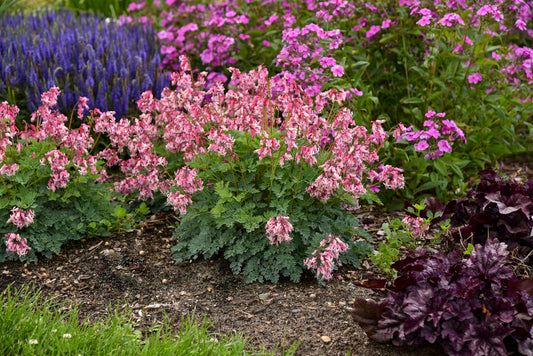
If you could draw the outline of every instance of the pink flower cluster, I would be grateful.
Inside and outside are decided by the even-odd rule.
[[[402,219],[402,223],[406,226],[412,235],[416,239],[422,239],[426,237],[427,232],[429,229],[429,224],[425,223],[423,218],[419,217],[415,217],[407,215]]]
[[[344,75],[344,69],[341,65],[337,64],[335,58],[328,56],[342,44],[344,37],[339,30],[334,30],[326,31],[316,24],[309,24],[302,28],[288,28],[283,30],[282,41],[284,45],[277,57],[276,65],[282,67],[283,71],[279,76],[285,76],[296,81],[303,86],[308,94],[315,95],[321,92],[322,86],[331,76],[326,72],[329,68],[333,76],[340,77]],[[314,68],[311,63],[318,60],[319,66]]]
[[[424,115],[428,118],[423,125],[428,129],[424,130],[415,131],[413,126],[406,128],[401,123],[394,133],[397,142],[404,140],[410,142],[419,141],[414,144],[415,151],[423,151],[428,150],[425,156],[426,159],[435,159],[442,156],[445,153],[451,153],[452,150],[451,145],[452,142],[459,139],[467,143],[464,132],[456,125],[454,121],[445,119],[441,121],[442,128],[435,122],[431,118],[435,116],[441,118],[445,117],[446,113],[438,113],[430,110]]]
[[[20,256],[24,256],[31,248],[27,244],[27,238],[22,238],[19,234],[13,233],[8,233],[5,235],[6,241],[6,252],[14,252]],[[18,229],[22,229],[28,226],[34,222],[33,217],[34,219],[35,214],[31,209],[26,212],[18,207],[14,207],[11,211],[10,217],[7,221],[7,224],[14,224]]]
[[[270,242],[272,246],[276,245],[277,246],[282,242],[290,242],[291,238],[289,234],[294,230],[292,226],[289,221],[289,217],[280,215],[275,218],[270,218],[266,225],[266,233]]]
[[[313,252],[312,257],[305,259],[304,265],[309,269],[316,270],[317,277],[323,280],[329,280],[332,278],[332,274],[336,266],[342,265],[336,261],[339,257],[341,253],[348,250],[348,245],[340,240],[339,236],[330,235],[320,243],[320,250],[316,250]]]
[[[31,209],[26,212],[18,207],[14,207],[11,211],[12,212],[10,217],[7,221],[8,225],[10,223],[18,227],[16,228],[22,229],[26,227],[27,227],[35,221],[33,219],[35,215],[34,213]]]
[[[237,44],[250,38],[245,33],[243,26],[249,23],[249,16],[243,13],[236,1],[231,0],[224,2],[215,2],[207,4],[195,4],[187,1],[173,2],[167,1],[165,5],[157,4],[161,12],[158,17],[161,21],[161,25],[164,29],[157,34],[163,45],[161,50],[163,57],[163,67],[179,70],[179,56],[185,54],[189,56],[198,56],[209,71],[221,66],[232,65],[237,62],[231,57],[239,52]],[[218,79],[226,80],[225,76],[221,77],[221,73],[213,73],[214,77],[218,74]]]
[[[22,256],[26,255],[27,251],[31,250],[31,249],[27,244],[27,240],[26,238],[22,238],[19,234],[13,233],[8,233],[5,235],[6,239],[6,245],[7,247],[6,252],[13,252],[22,257]]]

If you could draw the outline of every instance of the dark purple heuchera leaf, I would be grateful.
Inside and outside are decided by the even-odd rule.
[[[502,326],[499,322],[490,317],[486,317],[485,320],[479,323],[471,323],[463,338],[469,345],[468,349],[470,355],[503,355],[503,356],[508,354],[503,340],[512,332],[512,328]]]
[[[509,265],[508,251],[505,244],[489,238],[485,245],[476,245],[469,256],[463,257],[458,253],[428,255],[425,249],[413,250],[404,260],[396,262],[393,266],[398,272],[398,277],[394,282],[389,295],[380,302],[357,299],[352,315],[355,321],[361,324],[364,330],[369,330],[369,337],[381,342],[389,341],[396,345],[417,345],[427,342],[441,344],[449,355],[503,355],[512,350],[529,356],[528,347],[532,345],[533,331],[533,296],[525,291],[533,291],[533,280],[519,280],[513,273]]]
[[[533,249],[533,179],[523,184],[510,180],[505,180],[492,170],[480,171],[481,182],[474,188],[468,192],[468,198],[451,201],[443,210],[443,218],[451,218],[452,235],[456,241],[471,239],[477,244],[483,244],[489,238],[498,240],[507,244],[510,251],[517,250],[518,255],[527,256]]]

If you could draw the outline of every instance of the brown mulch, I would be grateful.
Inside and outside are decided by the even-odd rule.
[[[243,334],[257,351],[262,346],[267,352],[281,351],[297,341],[302,341],[296,355],[343,355],[380,356],[444,354],[438,346],[426,346],[412,350],[379,344],[369,340],[361,328],[352,321],[350,314],[354,298],[358,296],[371,296],[371,291],[357,286],[357,282],[376,277],[375,269],[367,262],[355,270],[342,266],[334,279],[321,288],[309,272],[298,285],[284,279],[277,284],[267,283],[244,284],[243,277],[232,274],[227,263],[222,258],[176,263],[171,253],[173,231],[169,226],[175,223],[175,217],[167,212],[153,217],[131,232],[102,239],[96,238],[73,241],[64,246],[60,254],[50,259],[41,259],[38,263],[26,264],[11,262],[0,264],[0,292],[11,284],[17,288],[31,284],[40,289],[44,295],[56,297],[56,301],[76,303],[81,319],[97,320],[117,307],[121,310],[129,305],[132,318],[141,330],[146,329],[166,316],[176,317],[175,327],[178,332],[180,317],[195,314],[200,321],[205,316],[213,323],[210,332],[222,334],[237,332]],[[380,213],[365,211],[358,215],[360,222],[377,231],[386,220],[397,217],[399,213]],[[505,167],[511,173],[529,165],[522,162]],[[531,177],[533,169],[526,174]]]

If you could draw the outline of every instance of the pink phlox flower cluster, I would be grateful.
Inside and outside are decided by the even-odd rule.
[[[34,222],[33,218],[35,217],[34,211],[30,209],[26,211],[15,206],[11,211],[10,217],[7,221],[7,224],[14,224],[18,229],[22,229],[28,226]]]
[[[404,140],[411,142],[417,141],[414,145],[415,151],[422,151],[429,150],[425,157],[433,159],[440,157],[445,153],[451,153],[452,149],[450,143],[458,139],[463,140],[466,144],[466,138],[462,130],[458,128],[454,121],[446,119],[442,120],[442,128],[434,121],[430,118],[435,117],[443,118],[446,113],[439,113],[429,110],[425,115],[428,119],[424,123],[425,130],[415,131],[413,126],[406,128],[402,125],[395,131],[394,136],[398,142]],[[437,145],[436,149],[432,148],[432,145]]]
[[[282,42],[284,45],[277,57],[276,65],[282,67],[283,71],[280,75],[289,75],[300,84],[303,86],[307,93],[314,96],[320,93],[323,84],[329,79],[329,75],[324,70],[330,68],[332,75],[338,77],[344,75],[344,68],[336,63],[336,61],[330,56],[330,52],[338,48],[344,40],[343,36],[339,30],[333,30],[327,31],[315,24],[309,24],[302,28],[288,28],[283,31],[282,36]],[[316,59],[318,60],[319,66],[317,67],[312,66],[312,62]]]
[[[186,54],[198,56],[205,65],[209,71],[216,67],[236,64],[233,55],[239,52],[239,47],[249,45],[249,38],[245,32],[250,19],[248,15],[243,12],[235,1],[217,2],[206,4],[192,4],[188,2],[173,2],[168,10],[160,12],[161,24],[163,28],[157,35],[163,44],[161,51],[163,57],[162,66],[174,70],[180,70],[179,56]]]
[[[25,255],[31,248],[27,244],[27,238],[22,238],[19,234],[13,233],[8,233],[5,235],[6,239],[6,248],[7,246],[6,252],[13,252],[21,257]]]
[[[129,4],[127,9],[129,12],[134,11],[140,10],[144,8],[146,6],[146,2],[144,1],[136,3],[137,2],[132,2]]]
[[[482,75],[478,73],[475,73],[468,75],[468,82],[471,84],[476,84],[482,81]]]
[[[310,258],[308,258],[304,261],[304,265],[311,270],[315,270],[318,278],[322,280],[329,280],[332,278],[332,274],[336,266],[342,265],[336,261],[339,257],[341,253],[348,250],[349,246],[338,237],[340,236],[330,235],[320,243],[320,250],[315,250]]]
[[[419,217],[415,217],[407,215],[402,219],[402,223],[408,228],[412,235],[416,239],[424,239],[429,229],[429,224],[425,223],[423,218]]]
[[[438,22],[438,23],[444,26],[452,27],[455,24],[459,24],[465,26],[465,24],[461,17],[461,16],[456,13],[446,13]]]
[[[333,22],[334,20],[338,20],[348,18],[353,18],[355,15],[356,6],[351,3],[347,1],[341,0],[329,0],[317,3],[320,10],[316,11],[316,17],[321,20],[325,22]],[[308,4],[308,9],[312,11],[309,7],[311,7]]]
[[[275,218],[270,218],[266,224],[266,233],[270,242],[272,246],[276,245],[277,247],[282,242],[289,242],[292,240],[289,234],[294,230],[293,226],[289,223],[289,217],[280,215]]]

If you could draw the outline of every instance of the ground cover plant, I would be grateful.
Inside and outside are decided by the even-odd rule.
[[[154,30],[149,26],[131,24],[119,26],[113,21],[88,13],[75,14],[65,9],[47,9],[26,14],[21,12],[3,14],[0,29],[1,36],[0,45],[0,98],[18,106],[28,115],[36,110],[40,104],[40,95],[54,86],[60,87],[63,93],[58,102],[59,110],[67,115],[74,108],[80,96],[88,98],[89,109],[97,107],[103,110],[114,110],[119,118],[127,114],[134,107],[134,102],[144,90],[152,90],[159,95],[164,87],[169,85],[169,78],[159,68],[161,62],[158,43],[154,38]]]
[[[532,185],[506,181],[486,170],[477,179],[475,171],[493,165],[502,154],[533,150],[532,99],[532,1],[491,2],[385,1],[373,4],[360,1],[238,2],[169,1],[127,2],[128,14],[117,21],[82,12],[46,10],[30,15],[7,13],[3,56],[0,89],[11,103],[31,108],[26,112],[4,101],[0,107],[0,209],[0,233],[6,238],[0,249],[0,259],[36,260],[39,253],[49,258],[67,241],[132,224],[137,199],[160,211],[166,202],[176,213],[174,257],[178,262],[222,256],[235,274],[245,275],[246,282],[275,282],[286,277],[297,283],[309,269],[322,286],[340,265],[356,267],[365,256],[394,281],[389,295],[379,302],[357,299],[354,317],[374,339],[399,344],[440,343],[449,354],[504,354],[511,349],[526,355],[531,345],[531,282],[514,276],[512,263],[528,264],[532,245]],[[29,36],[30,30],[17,27],[27,15],[44,35],[58,30],[52,19],[91,24],[90,39],[103,29],[103,44],[61,43],[61,48],[78,47],[73,65],[56,61],[51,40]],[[373,253],[372,239],[354,215],[363,204],[383,205],[389,210],[425,197],[426,205],[412,205],[405,218],[384,223],[386,238]],[[431,222],[450,218],[451,233],[466,249],[432,255],[417,246],[439,241],[437,230],[427,230]],[[138,56],[114,47],[111,43],[140,44]],[[462,198],[474,181],[482,182]],[[130,203],[129,210],[119,205],[122,199]],[[68,118],[60,113],[78,109]],[[509,251],[520,260],[508,260]],[[147,213],[145,204],[136,213]],[[43,101],[37,110],[36,97]]]

